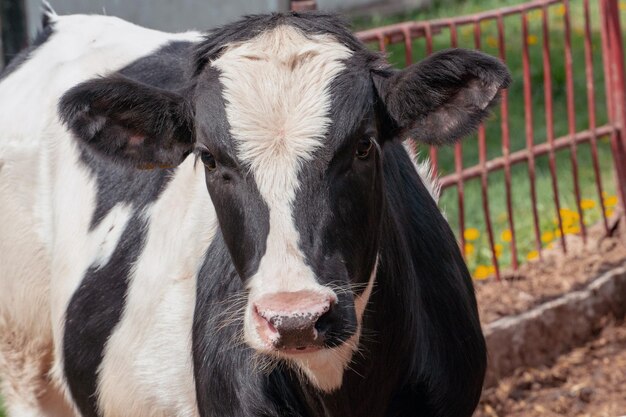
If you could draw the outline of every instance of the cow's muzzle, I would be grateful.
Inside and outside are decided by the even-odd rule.
[[[334,309],[337,299],[331,295],[309,290],[302,290],[294,292],[280,292],[266,295],[254,302],[253,313],[256,329],[263,342],[275,350],[286,353],[304,353],[318,350],[323,348],[327,332],[333,323]]]

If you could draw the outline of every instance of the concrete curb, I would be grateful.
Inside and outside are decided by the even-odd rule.
[[[494,386],[500,378],[511,375],[516,368],[536,366],[548,364],[561,354],[591,339],[602,327],[602,317],[609,316],[623,318],[626,312],[626,263],[603,274],[594,280],[584,289],[566,294],[554,300],[547,302],[519,315],[501,318],[485,326],[484,331],[489,353],[489,363],[484,387]]]

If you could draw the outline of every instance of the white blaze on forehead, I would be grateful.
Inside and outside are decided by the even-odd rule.
[[[261,195],[269,208],[270,226],[265,254],[254,277],[250,280],[251,300],[265,293],[311,289],[324,290],[317,283],[298,246],[299,236],[292,217],[293,203],[298,186],[298,172],[301,165],[312,158],[315,150],[323,145],[331,121],[329,114],[331,103],[330,87],[332,80],[345,68],[344,61],[352,54],[349,49],[329,35],[306,35],[292,26],[279,26],[247,41],[230,45],[212,65],[220,70],[227,115],[239,159],[254,176]]]

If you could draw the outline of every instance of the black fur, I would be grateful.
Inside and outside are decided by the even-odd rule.
[[[107,264],[99,268],[95,267],[89,268],[80,286],[73,295],[66,311],[63,344],[64,371],[73,399],[84,417],[97,417],[97,370],[102,360],[104,348],[108,338],[121,317],[128,285],[128,279],[131,269],[141,252],[145,235],[145,220],[139,211],[129,222],[120,239],[120,243]]]
[[[382,416],[470,417],[478,401],[485,372],[485,349],[470,278],[453,235],[418,176],[399,140],[409,136],[430,143],[450,142],[471,131],[485,115],[494,93],[509,83],[508,73],[499,61],[474,51],[445,51],[403,71],[393,71],[351,35],[342,21],[330,15],[289,13],[250,17],[212,32],[198,46],[171,47],[165,61],[150,56],[111,76],[83,83],[69,91],[60,102],[60,113],[86,151],[125,162],[126,175],[98,170],[110,178],[98,186],[107,191],[94,216],[94,225],[114,206],[110,201],[126,201],[132,195],[145,202],[167,185],[168,171],[138,174],[134,166],[177,164],[195,147],[198,153],[211,152],[218,164],[206,174],[207,186],[221,227],[208,250],[198,278],[192,342],[196,391],[200,416],[329,416]],[[324,146],[299,170],[300,187],[297,191],[293,215],[300,237],[299,246],[320,284],[353,288],[342,292],[329,320],[325,344],[329,347],[338,346],[356,332],[354,297],[360,295],[378,256],[379,265],[375,289],[363,320],[363,338],[339,390],[329,394],[321,393],[283,362],[268,371],[259,369],[255,352],[240,343],[241,321],[229,321],[232,299],[245,294],[246,281],[254,274],[264,253],[269,227],[269,212],[249,171],[237,158],[226,115],[218,71],[208,65],[231,42],[242,42],[281,24],[293,25],[306,34],[329,33],[354,52],[345,69],[332,83],[331,126]],[[108,335],[122,312],[120,303],[88,305],[108,284],[117,300],[124,297],[128,270],[112,270],[98,289],[93,279],[100,271],[90,271],[67,312],[73,321],[66,331],[66,351],[72,355],[66,369],[70,387],[85,415],[93,415],[94,376],[102,351],[88,343]],[[102,310],[107,324],[79,329],[80,316],[93,317]],[[366,138],[376,143],[367,158],[355,158],[356,147]],[[127,257],[135,256],[135,249],[128,247]],[[110,184],[124,183],[117,192]],[[171,67],[176,76],[162,72]],[[142,247],[136,237],[133,248]],[[140,192],[142,185],[151,191]]]

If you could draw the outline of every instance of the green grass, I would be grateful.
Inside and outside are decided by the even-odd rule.
[[[509,89],[509,124],[511,139],[511,152],[524,149],[526,144],[523,90],[521,18],[518,14],[504,18],[507,64],[514,80]],[[568,134],[566,96],[564,26],[563,19],[564,9],[560,6],[552,6],[548,12],[551,61],[552,94],[554,105],[554,134],[557,138]],[[476,229],[478,237],[470,242],[467,259],[469,267],[475,277],[482,278],[493,268],[483,212],[480,179],[465,182],[465,228]],[[517,240],[517,256],[522,262],[535,256],[535,239],[530,198],[530,184],[527,165],[523,163],[512,168],[512,193],[514,228]],[[535,144],[545,142],[547,137],[544,95],[544,74],[542,62],[542,11],[529,12],[529,52],[531,68],[533,115],[533,130]],[[584,27],[582,1],[571,1],[572,45],[576,130],[586,130],[589,126],[584,59]],[[461,4],[450,1],[439,2],[435,8],[392,17],[373,16],[354,20],[353,25],[358,29],[410,20],[421,20],[460,15],[521,3],[521,1],[469,0]],[[499,249],[499,264],[505,267],[511,264],[512,254],[508,243],[502,237],[502,233],[509,228],[506,207],[504,175],[502,171],[489,175],[488,201],[495,239]],[[554,245],[556,213],[547,155],[536,159],[537,169],[536,187],[538,200],[538,216],[542,234],[545,239],[543,246]],[[560,202],[564,212],[568,233],[576,233],[575,200],[570,150],[561,150],[556,153],[556,167]],[[594,207],[584,211],[585,224],[593,224],[601,219],[600,200],[594,180],[590,146],[585,144],[578,147],[578,169],[582,199],[591,200],[585,203]],[[591,1],[595,97],[597,125],[602,125],[607,121],[597,4]],[[602,182],[610,203],[614,202],[615,189],[612,158],[608,139],[601,139],[598,145]],[[496,107],[495,115],[486,123],[486,136],[488,159],[502,155],[501,143],[500,112]],[[456,233],[459,233],[459,212],[456,186],[444,191],[440,203]],[[483,50],[498,56],[497,29],[495,20],[481,23],[481,42]],[[475,135],[465,140],[463,146],[463,160],[464,168],[478,164],[478,143]],[[440,171],[442,175],[454,172],[453,148],[444,148],[439,151]],[[474,48],[474,26],[467,25],[458,27],[459,46]],[[388,45],[389,62],[400,67],[405,65],[404,44]],[[447,29],[433,37],[434,50],[449,48],[450,33]],[[425,41],[417,38],[413,44],[413,62],[425,56]]]

